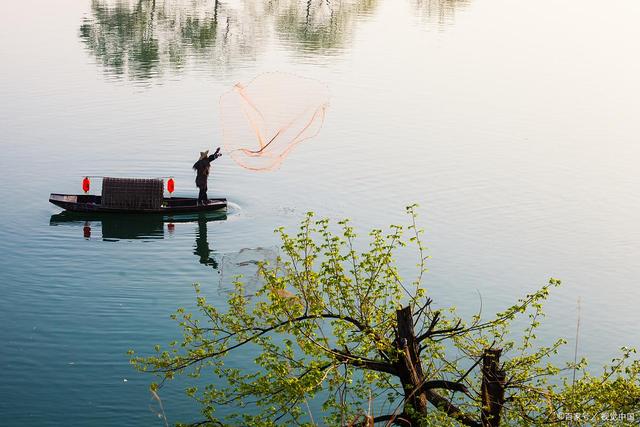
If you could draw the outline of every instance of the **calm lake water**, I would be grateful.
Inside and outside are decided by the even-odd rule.
[[[294,226],[308,209],[335,219],[351,217],[361,230],[404,221],[404,206],[417,201],[432,257],[427,282],[432,296],[439,305],[454,304],[469,315],[479,308],[481,294],[484,314],[501,309],[554,276],[563,279],[564,286],[552,294],[542,338],[545,343],[560,335],[572,340],[557,361],[572,360],[578,298],[581,302],[580,354],[599,364],[611,358],[622,345],[639,346],[640,212],[640,63],[638,56],[640,5],[637,1],[394,0],[333,2],[334,11],[296,1],[260,2],[169,1],[117,3],[66,0],[8,2],[0,16],[0,162],[4,203],[0,215],[0,341],[0,425],[162,425],[147,389],[152,378],[132,371],[125,352],[131,348],[144,352],[179,335],[169,316],[178,306],[193,307],[192,282],[200,282],[210,299],[223,307],[230,277],[244,272],[251,281],[253,260],[275,256],[277,225]],[[321,80],[331,89],[331,103],[321,135],[297,147],[277,172],[251,173],[224,157],[215,163],[209,195],[224,195],[233,203],[227,217],[173,224],[106,221],[65,221],[47,200],[50,192],[79,193],[82,175],[175,176],[178,194],[195,195],[191,168],[198,151],[221,144],[218,98],[234,84],[268,71],[282,71]],[[162,388],[161,394],[169,422],[198,420],[197,407],[182,394],[182,383]],[[252,356],[244,353],[232,363],[252,364]]]

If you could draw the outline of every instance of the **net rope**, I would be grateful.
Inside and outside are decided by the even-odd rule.
[[[230,91],[221,96],[220,105],[224,150],[238,164],[247,169],[257,171],[266,171],[278,168],[294,148],[300,143],[317,136],[322,127],[329,101],[329,89],[319,81],[279,72],[261,74],[246,85],[239,83]]]

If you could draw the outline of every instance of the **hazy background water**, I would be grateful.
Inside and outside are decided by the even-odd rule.
[[[192,282],[200,282],[212,300],[224,307],[226,280],[244,261],[272,255],[277,241],[271,230],[280,225],[293,226],[308,209],[332,218],[351,217],[362,230],[404,220],[404,205],[418,201],[432,259],[427,284],[437,304],[456,304],[464,314],[476,311],[481,294],[485,313],[502,308],[552,276],[562,278],[565,285],[551,295],[543,340],[575,334],[577,299],[581,298],[580,354],[599,364],[614,356],[619,345],[640,345],[636,331],[640,245],[639,105],[640,63],[638,56],[640,5],[637,1],[374,1],[333,2],[331,13],[319,2],[286,2],[145,1],[126,3],[63,1],[10,1],[0,17],[0,138],[3,199],[0,233],[0,338],[0,425],[158,425],[147,389],[150,378],[132,371],[125,353],[131,347],[142,351],[175,338],[178,332],[167,316],[178,306],[193,306]],[[113,223],[49,222],[60,211],[46,201],[50,192],[79,192],[82,175],[176,176],[178,194],[195,194],[191,166],[199,150],[219,146],[218,97],[236,83],[275,69],[318,79],[331,87],[331,104],[323,130],[317,139],[300,145],[277,172],[249,173],[225,157],[215,163],[210,193],[224,195],[234,204],[226,220],[155,225],[123,240],[112,239]],[[198,419],[197,409],[176,384],[161,390],[169,421]],[[558,362],[573,358],[571,343]],[[252,363],[250,354],[234,363]]]

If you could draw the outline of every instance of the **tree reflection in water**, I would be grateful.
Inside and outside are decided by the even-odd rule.
[[[314,1],[282,0],[275,2],[277,9],[272,15],[275,19],[275,26],[278,37],[292,48],[311,54],[319,54],[324,56],[341,53],[346,44],[350,41],[359,18],[369,16],[374,12],[379,3],[379,0],[337,1],[318,0]]]
[[[427,22],[437,24],[442,28],[452,23],[455,17],[456,10],[462,9],[470,4],[472,0],[413,0],[413,3],[417,11],[419,16],[423,17]]]
[[[245,1],[195,0],[140,0],[136,2],[93,0],[91,6],[91,15],[85,18],[80,28],[80,38],[110,75],[126,75],[130,78],[144,80],[159,76],[165,69],[180,70],[191,61],[196,62],[206,61],[215,70],[222,70],[242,62],[255,59],[262,46],[271,36],[271,29],[275,28],[277,37],[305,51],[326,53],[343,45],[350,36],[357,16],[371,13],[377,4],[377,0],[304,0]]]
[[[349,43],[360,19],[372,15],[380,4],[380,0],[241,0],[231,1],[209,0],[92,0],[90,15],[83,19],[79,33],[80,38],[108,75],[136,80],[149,80],[160,76],[167,71],[179,72],[191,64],[214,73],[221,73],[245,62],[255,60],[264,46],[273,38],[302,55],[328,56],[340,54]],[[456,8],[467,4],[469,0],[410,0],[418,12],[429,20],[444,23],[452,17]]]
[[[208,1],[182,2],[146,0],[140,0],[135,3],[123,1],[111,2],[99,0],[93,0],[91,6],[91,16],[84,19],[80,29],[80,37],[109,75],[126,75],[131,78],[144,80],[159,76],[167,68],[179,70],[184,66],[188,57],[198,54],[219,61],[231,37],[230,30],[230,17],[220,14],[221,7],[218,0]],[[244,46],[239,39],[235,46]]]

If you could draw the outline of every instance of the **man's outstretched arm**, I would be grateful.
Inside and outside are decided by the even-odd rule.
[[[218,147],[216,151],[211,155],[208,158],[208,159],[210,162],[222,156],[222,154],[220,151],[220,147]]]

